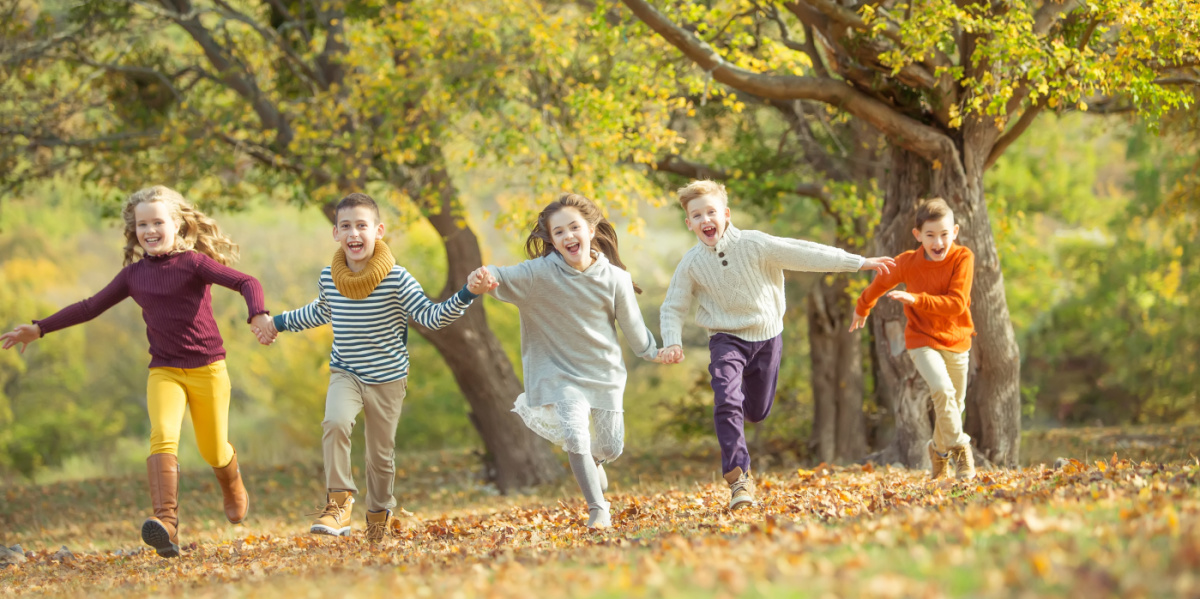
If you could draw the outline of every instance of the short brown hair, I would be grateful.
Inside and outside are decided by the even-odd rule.
[[[337,215],[341,210],[363,206],[370,208],[374,215],[376,223],[381,222],[381,217],[378,205],[371,197],[363,193],[356,192],[343,197],[336,206],[334,214]]]
[[[920,230],[926,222],[940,220],[949,214],[953,219],[953,211],[945,201],[941,198],[931,198],[922,203],[918,208],[915,219],[915,228]]]
[[[717,195],[728,205],[728,197],[724,185],[720,183],[710,180],[694,180],[686,186],[677,190],[679,202],[686,213],[689,201],[708,195]]]

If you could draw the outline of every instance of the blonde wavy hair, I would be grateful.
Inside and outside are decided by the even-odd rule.
[[[222,233],[214,219],[195,209],[178,191],[159,185],[137,191],[126,200],[122,212],[125,228],[126,245],[124,249],[124,266],[145,257],[137,236],[135,210],[139,204],[150,202],[161,202],[167,205],[172,218],[179,227],[176,237],[173,252],[196,251],[206,255],[227,267],[239,259],[239,248],[228,236]]]

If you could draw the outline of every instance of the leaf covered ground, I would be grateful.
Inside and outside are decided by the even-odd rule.
[[[772,469],[758,478],[759,507],[731,514],[723,508],[729,492],[708,472],[713,455],[663,456],[654,452],[623,458],[610,468],[615,528],[595,533],[582,526],[587,512],[570,485],[541,489],[533,494],[499,496],[475,482],[476,459],[468,453],[444,453],[402,458],[396,493],[408,510],[400,537],[375,545],[364,540],[361,510],[355,512],[355,534],[345,539],[307,535],[308,512],[320,506],[319,464],[245,470],[254,502],[248,523],[235,527],[223,522],[216,485],[205,471],[185,473],[181,501],[183,557],[167,561],[140,547],[138,529],[149,508],[142,479],[117,479],[7,488],[0,514],[0,544],[23,544],[27,562],[0,568],[0,595],[123,595],[219,597],[396,596],[437,597],[666,597],[785,596],[978,597],[1047,596],[1100,597],[1200,596],[1200,464],[1194,459],[1160,463],[1128,460],[1118,456],[984,473],[974,483],[931,482],[923,472],[868,466]]]

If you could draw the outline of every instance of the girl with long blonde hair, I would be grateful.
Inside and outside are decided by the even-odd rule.
[[[228,440],[229,382],[222,339],[212,313],[210,286],[216,284],[241,292],[247,304],[249,323],[261,342],[269,320],[259,281],[228,266],[237,259],[237,247],[219,228],[213,220],[190,205],[180,193],[161,185],[134,192],[127,200],[122,211],[126,241],[124,267],[101,292],[49,316],[0,335],[5,350],[20,344],[20,351],[43,335],[91,320],[129,296],[142,308],[151,357],[147,387],[147,407],[151,423],[151,444],[147,467],[154,515],[142,523],[142,539],[164,557],[178,557],[178,446],[185,410],[190,412],[201,456],[213,469],[223,493],[226,516],[231,523],[240,523],[247,513],[249,500],[239,472],[236,452]]]

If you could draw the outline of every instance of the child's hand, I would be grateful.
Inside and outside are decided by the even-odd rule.
[[[684,355],[681,345],[673,345],[660,350],[656,361],[665,364],[676,364],[682,362],[684,359]]]
[[[485,266],[484,265],[472,272],[468,277],[467,284],[468,291],[476,295],[481,295],[495,289],[499,283]]]
[[[884,256],[885,257],[866,258],[860,270],[874,270],[881,274],[885,274],[889,273],[891,269],[895,268],[895,261],[893,258]]]
[[[903,291],[891,291],[886,294],[889,298],[900,302],[907,306],[915,303],[915,297],[910,293]]]
[[[275,328],[273,319],[266,314],[258,314],[251,319],[251,327],[259,342],[264,345],[269,345],[273,343],[278,333],[277,329]]]
[[[3,341],[3,349],[9,349],[18,344],[21,344],[19,351],[22,355],[27,345],[41,337],[41,331],[39,326],[35,324],[17,325],[12,331],[6,333],[0,334],[0,337]]]
[[[861,316],[855,313],[854,318],[850,327],[848,331],[853,332],[864,327],[868,316]]]

